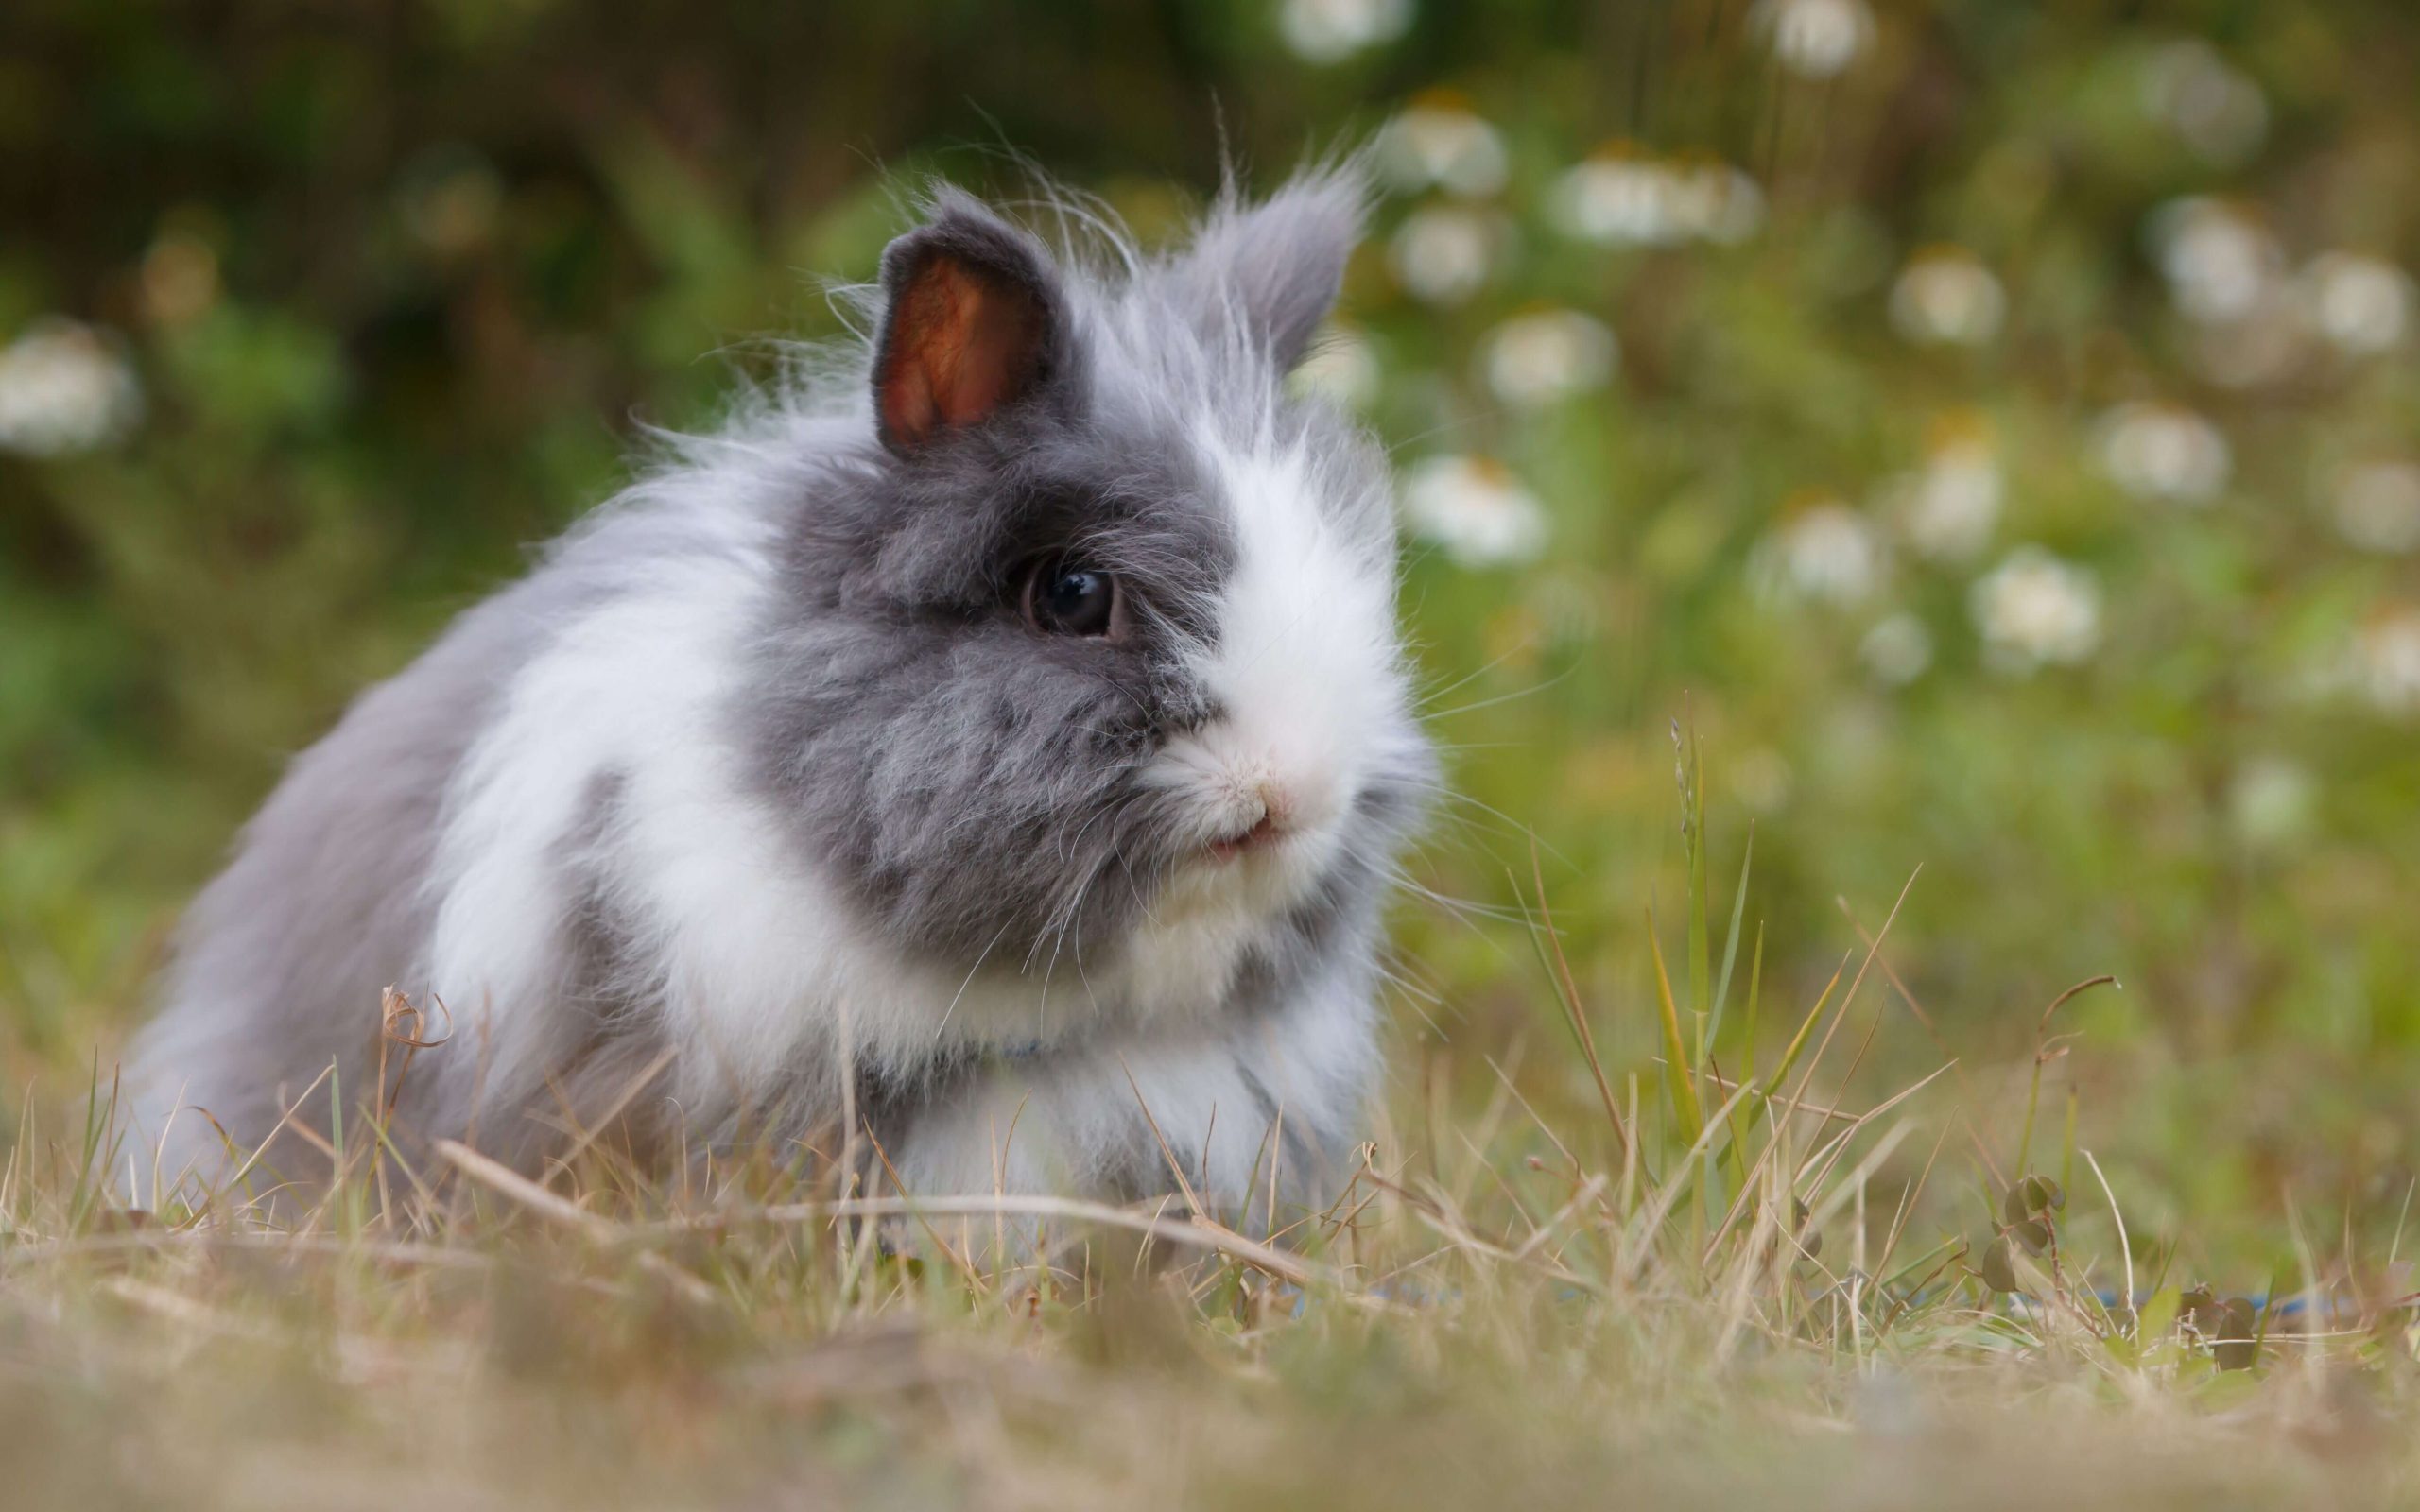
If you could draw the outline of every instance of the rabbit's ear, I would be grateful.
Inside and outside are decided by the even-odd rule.
[[[962,197],[946,198],[932,222],[891,242],[881,265],[886,309],[873,378],[879,438],[893,453],[908,455],[946,431],[980,423],[1034,393],[1057,364],[1058,300],[1047,263],[1029,238]]]
[[[1349,161],[1341,165],[1304,171],[1261,203],[1243,205],[1231,188],[1200,230],[1191,248],[1169,264],[1169,278],[1179,299],[1207,330],[1241,321],[1245,335],[1283,371],[1298,363],[1340,291],[1345,264],[1361,236],[1370,191],[1358,163]]]

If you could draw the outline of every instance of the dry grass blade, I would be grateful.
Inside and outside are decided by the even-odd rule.
[[[605,1218],[582,1209],[570,1200],[490,1158],[454,1140],[438,1140],[432,1146],[439,1157],[470,1179],[549,1222],[599,1238],[611,1239],[625,1231]]]
[[[1285,1281],[1336,1291],[1347,1290],[1338,1273],[1310,1260],[1250,1239],[1209,1218],[1170,1218],[1137,1210],[1073,1198],[1001,1194],[977,1195],[838,1199],[730,1210],[615,1230],[614,1237],[634,1240],[666,1233],[709,1231],[748,1224],[774,1224],[891,1217],[1022,1217],[1054,1219],[1122,1229],[1197,1250],[1212,1251]]]
[[[1340,1287],[1335,1276],[1309,1261],[1248,1238],[1202,1215],[1183,1221],[1149,1215],[1131,1209],[1065,1197],[999,1194],[965,1196],[846,1198],[727,1210],[647,1224],[620,1225],[596,1215],[489,1158],[449,1140],[435,1144],[441,1156],[470,1178],[549,1221],[601,1241],[629,1243],[670,1233],[710,1231],[750,1224],[774,1224],[891,1217],[1012,1217],[1055,1218],[1124,1229],[1190,1248],[1213,1251],[1295,1284]]]

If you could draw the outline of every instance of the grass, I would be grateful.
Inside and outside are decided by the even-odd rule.
[[[233,1188],[194,1209],[130,1214],[110,1205],[106,1173],[130,1156],[89,1116],[63,1141],[27,1121],[0,1177],[0,1436],[16,1506],[733,1506],[786,1505],[1464,1507],[1476,1503],[1910,1505],[2398,1505],[2420,1494],[2420,1333],[2400,1257],[2406,1211],[2344,1223],[2337,1242],[2293,1225],[2294,1274],[2212,1288],[2177,1243],[2128,1231],[2121,1194],[2065,1118],[2042,1119],[2045,1074],[2066,1063],[2058,1015],[2089,980],[2044,1010],[2013,1138],[2014,1088],[1954,1058],[1869,1102],[1849,1100],[1878,1040],[1937,1045],[1938,1032],[1892,963],[1893,909],[1804,1006],[1769,1002],[1749,858],[1717,911],[1697,746],[1679,735],[1687,889],[1680,987],[1649,924],[1656,1055],[1609,1062],[1610,1010],[1582,998],[1537,859],[1520,892],[1563,1051],[1426,1066],[1397,1096],[1348,1192],[1266,1244],[1171,1200],[1130,1209],[987,1194],[843,1194],[769,1151],[671,1183],[596,1149],[537,1182],[450,1143],[413,1165],[375,1127],[324,1135],[334,1178],[306,1209],[265,1210]]]

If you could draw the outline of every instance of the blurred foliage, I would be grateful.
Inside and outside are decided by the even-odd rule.
[[[2017,1062],[2049,997],[2095,971],[2125,982],[2073,1009],[2094,1139],[2160,1166],[2174,1204],[2272,1197],[2285,1176],[2356,1194],[2400,1179],[2420,1030],[2420,386],[2409,269],[2420,256],[2420,17],[2398,0],[1465,0],[589,7],[546,0],[363,0],[338,5],[12,0],[0,44],[0,1009],[15,1073],[76,1064],[136,1017],[168,922],[291,751],[617,480],[642,423],[707,425],[771,335],[832,334],[818,279],[868,277],[916,181],[935,171],[1014,199],[1032,163],[1100,195],[1148,238],[1172,231],[1233,160],[1263,185],[1307,151],[1386,129],[1392,186],[1318,375],[1364,405],[1420,482],[1407,608],[1472,807],[1448,816],[1423,870],[1442,893],[1503,906],[1536,843],[1584,993],[1634,1053],[1652,1046],[1643,909],[1682,886],[1669,727],[1680,716],[1705,741],[1717,887],[1756,822],[1753,898],[1774,992],[1804,1003],[1867,930],[1923,866],[1893,934],[1900,977],[1961,1055]],[[1512,930],[1425,906],[1407,924],[1419,1055],[1499,1055],[1552,1026]]]

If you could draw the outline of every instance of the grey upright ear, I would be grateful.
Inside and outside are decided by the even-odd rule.
[[[1302,172],[1266,200],[1250,206],[1225,194],[1190,248],[1169,266],[1172,284],[1194,317],[1211,330],[1239,316],[1254,344],[1283,371],[1298,363],[1339,295],[1347,260],[1361,237],[1370,192],[1359,167],[1348,165]]]
[[[944,196],[932,222],[891,242],[881,262],[886,311],[873,375],[878,434],[885,446],[905,456],[947,431],[981,423],[1002,409],[1033,396],[1063,363],[1059,297],[1045,255],[1031,238],[961,195]]]

